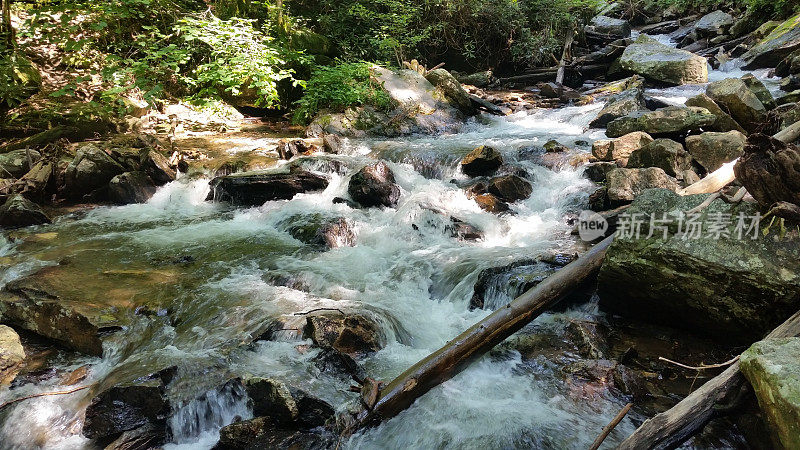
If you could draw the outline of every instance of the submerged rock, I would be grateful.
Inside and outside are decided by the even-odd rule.
[[[704,83],[708,81],[708,64],[706,59],[690,52],[667,46],[643,34],[631,45],[626,48],[620,59],[620,63],[623,69],[643,76],[649,79],[675,85]]]
[[[592,154],[602,161],[614,161],[622,159],[627,160],[633,152],[643,147],[654,140],[649,134],[639,131],[629,133],[615,139],[608,140],[608,139],[595,141],[592,146]]]
[[[793,449],[800,448],[800,337],[768,339],[756,343],[741,355],[740,369],[753,387],[760,407],[773,434],[773,442],[777,448]]]
[[[154,195],[157,189],[151,178],[144,172],[128,172],[115,176],[109,183],[109,199],[118,204],[145,203]]]
[[[506,175],[493,178],[488,182],[487,188],[488,192],[507,202],[513,202],[526,199],[532,194],[532,186],[528,181],[516,175]]]
[[[460,164],[462,172],[469,176],[488,176],[493,174],[503,165],[503,158],[500,152],[489,146],[480,146],[473,150],[462,159]]]
[[[623,205],[631,202],[647,189],[660,188],[675,191],[680,187],[676,179],[666,174],[663,169],[654,167],[648,168],[638,168],[632,169],[622,168],[614,169],[607,173],[606,180],[606,185],[608,189],[608,197],[612,207]]]
[[[220,440],[212,449],[217,450],[264,449],[297,449],[320,450],[332,447],[335,442],[335,436],[322,432],[300,430],[293,428],[282,428],[278,426],[268,417],[258,417],[253,419],[234,423],[224,427],[220,431]]]
[[[12,328],[4,325],[0,325],[0,386],[9,385],[14,379],[21,368],[26,356],[25,352],[18,335]]]
[[[675,141],[668,139],[657,139],[631,154],[626,167],[629,168],[640,168],[657,167],[663,169],[666,174],[673,177],[677,177],[685,171],[691,169],[691,157],[681,144]]]
[[[713,125],[716,121],[716,117],[705,108],[671,106],[653,111],[635,112],[610,122],[607,127],[606,135],[612,138],[620,137],[630,133],[638,131],[645,132],[653,136],[673,136]]]
[[[259,206],[268,201],[277,200],[288,200],[293,198],[296,194],[325,189],[328,185],[328,181],[325,177],[303,170],[296,170],[289,173],[265,173],[257,172],[229,175],[215,178],[210,182],[211,188],[208,200],[227,201],[238,205],[251,206]]]
[[[42,210],[39,206],[24,197],[20,193],[9,197],[6,201],[0,208],[0,227],[7,229],[11,229],[50,223],[50,219]]]
[[[757,210],[752,204],[744,203],[733,206],[717,199],[695,219],[692,228],[685,218],[679,231],[677,218],[653,229],[653,235],[649,238],[651,213],[659,220],[664,213],[689,210],[701,203],[708,195],[680,196],[667,190],[657,189],[642,192],[627,212],[630,219],[636,213],[642,222],[640,239],[617,237],[609,249],[599,275],[598,288],[602,307],[625,316],[685,329],[731,342],[750,342],[761,337],[800,307],[800,240],[778,240],[771,236],[763,236],[758,228],[749,229]],[[738,231],[740,212],[744,218]],[[632,224],[627,224],[627,233],[632,230]],[[701,222],[706,228],[697,228]]]
[[[348,193],[353,200],[362,206],[367,207],[375,207],[379,206],[390,207],[396,207],[401,192],[399,187],[395,182],[394,174],[385,162],[380,162],[366,166],[352,176],[348,186]]]
[[[355,244],[355,235],[349,222],[343,217],[328,218],[320,214],[314,214],[310,216],[293,216],[279,224],[286,228],[287,232],[296,239],[306,244],[323,249],[329,249],[352,246]]]
[[[498,214],[510,211],[510,206],[492,194],[487,193],[475,195],[472,198],[478,205],[482,209],[488,212]]]
[[[556,267],[538,260],[522,260],[506,265],[488,268],[481,271],[478,276],[469,305],[469,309],[487,309],[494,310],[528,290],[534,287],[556,271]]]
[[[750,69],[769,67],[775,67],[783,59],[794,51],[800,48],[800,14],[797,14],[779,25],[770,33],[740,57],[745,61],[745,68]]]
[[[303,334],[311,339],[316,345],[324,349],[331,348],[346,354],[353,354],[368,353],[380,350],[384,344],[382,335],[378,324],[363,314],[343,314],[336,311],[312,315],[307,318],[307,323]]]
[[[710,132],[703,133],[699,135],[690,136],[686,138],[686,146],[689,152],[695,160],[709,172],[713,172],[724,164],[734,160],[742,155],[744,150],[744,145],[747,139],[745,135],[737,131],[731,131],[726,133]]]
[[[731,78],[710,83],[705,93],[718,104],[726,109],[736,121],[746,129],[751,132],[759,128],[766,119],[766,109],[758,98],[741,79]]]

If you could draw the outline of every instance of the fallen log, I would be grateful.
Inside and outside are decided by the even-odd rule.
[[[715,192],[723,188],[735,180],[734,167],[739,160],[738,158],[728,163],[727,163],[701,180],[679,191],[679,195],[689,195]],[[773,138],[786,143],[790,143],[800,138],[800,120],[792,125],[775,134]]]
[[[607,249],[613,240],[613,235],[603,240],[575,261],[562,268],[533,288],[471,327],[438,350],[422,360],[397,377],[382,389],[373,408],[364,410],[357,416],[357,427],[369,426],[394,417],[407,408],[417,399],[436,386],[456,375],[477,359],[550,308],[599,271]]]
[[[713,418],[723,415],[743,401],[742,390],[747,388],[747,382],[739,370],[739,362],[737,361],[722,373],[707,382],[668,411],[661,413],[646,421],[617,448],[624,450],[631,449],[658,449],[673,448],[679,445],[698,431]],[[767,335],[767,339],[791,337],[800,336],[800,310]]]
[[[0,147],[0,153],[7,153],[16,150],[28,148],[39,148],[63,138],[71,138],[79,134],[79,130],[75,127],[59,126],[31,136],[14,141]]]

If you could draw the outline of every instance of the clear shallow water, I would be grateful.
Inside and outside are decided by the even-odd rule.
[[[0,246],[3,284],[52,265],[52,280],[65,290],[107,307],[126,327],[106,340],[104,358],[72,358],[61,365],[67,371],[90,363],[89,382],[107,385],[177,364],[180,388],[173,391],[175,410],[170,423],[175,437],[170,449],[211,448],[218,438],[218,429],[238,417],[251,417],[240,393],[217,389],[230,375],[274,376],[325,400],[342,410],[355,399],[345,380],[319,372],[311,361],[318,350],[298,350],[298,344],[310,344],[290,333],[275,341],[250,342],[277,319],[298,322],[295,313],[323,307],[367,312],[379,319],[388,342],[385,348],[360,362],[371,376],[388,381],[489,313],[467,308],[479,271],[573,245],[566,216],[582,209],[593,186],[571,167],[554,172],[520,156],[519,150],[554,140],[586,152],[593,140],[604,137],[603,130],[586,130],[602,102],[589,105],[516,114],[505,118],[485,117],[456,135],[348,142],[346,153],[335,158],[353,170],[377,158],[387,159],[403,192],[397,209],[355,210],[331,201],[346,194],[348,175],[333,175],[326,191],[295,196],[291,201],[269,202],[257,208],[234,209],[207,201],[208,179],[181,179],[162,188],[147,204],[100,208],[60,218],[55,224],[28,231]],[[605,390],[595,395],[577,394],[566,387],[558,362],[542,358],[527,362],[514,350],[488,356],[419,400],[412,408],[384,424],[341,443],[347,448],[468,448],[489,447],[586,448],[626,401]],[[88,441],[79,435],[86,392],[35,399],[5,411],[0,428],[0,447],[70,449],[87,447]],[[500,217],[481,211],[456,183],[467,179],[457,170],[460,158],[479,144],[495,146],[508,162],[524,169],[535,190],[529,199],[513,205],[514,215]],[[283,227],[288,219],[317,213],[350,220],[357,237],[355,246],[319,252],[292,238]],[[478,242],[459,242],[443,229],[451,215],[482,229],[486,236]],[[38,384],[27,384],[0,392],[0,402],[23,395],[62,389],[58,376]],[[595,316],[579,307],[563,313],[545,314],[532,327],[563,327],[563,319]],[[610,446],[634,430],[634,423],[627,417],[606,441]],[[689,92],[658,90],[650,94],[677,100]],[[278,278],[292,278],[302,290],[275,285]],[[154,314],[133,314],[143,307]]]

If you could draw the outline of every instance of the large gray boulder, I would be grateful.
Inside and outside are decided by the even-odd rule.
[[[690,136],[686,138],[686,146],[689,152],[696,161],[709,172],[713,172],[719,168],[724,164],[732,161],[742,155],[744,151],[744,147],[747,137],[743,134],[737,131],[731,131],[726,133],[716,132],[708,132],[697,135]]]
[[[366,166],[353,175],[348,185],[348,193],[353,200],[362,206],[367,207],[375,207],[379,206],[390,207],[395,207],[400,197],[401,191],[399,187],[395,182],[394,174],[390,168],[383,162],[381,161],[374,164]]]
[[[593,142],[592,149],[592,155],[602,161],[614,161],[629,158],[631,154],[654,140],[649,134],[639,131],[629,133],[615,139],[604,139]]]
[[[774,448],[795,449],[800,448],[800,337],[769,339],[757,342],[742,354],[739,368],[753,387],[761,410],[772,433]]]
[[[11,328],[4,325],[0,325],[0,386],[10,384],[14,379],[22,367],[26,355],[18,334]]]
[[[590,127],[597,128],[605,127],[611,121],[624,116],[633,112],[647,110],[644,94],[643,86],[639,85],[609,97],[604,106],[595,119],[590,122]]]
[[[128,172],[115,176],[109,183],[109,199],[118,204],[145,203],[153,196],[157,189],[152,179],[144,172],[137,171],[132,172]]]
[[[475,109],[468,93],[463,88],[461,84],[449,71],[440,68],[428,72],[425,77],[432,85],[436,87],[443,96],[450,104],[458,109],[464,114],[471,115],[475,113]]]
[[[708,64],[706,59],[690,52],[667,46],[645,35],[641,35],[634,43],[626,48],[620,59],[621,66],[624,70],[638,74],[652,80],[674,85],[693,84],[704,83],[708,81]]]
[[[755,131],[762,125],[766,118],[766,109],[756,95],[751,91],[743,80],[735,78],[730,78],[711,83],[707,88],[706,94],[718,104],[727,110],[730,114],[742,127],[751,132]]]
[[[620,168],[609,171],[606,175],[606,186],[608,190],[607,195],[612,206],[620,206],[631,202],[648,189],[660,188],[675,191],[680,187],[676,179],[666,174],[663,169],[654,167],[649,168]]]
[[[734,21],[733,16],[725,12],[717,10],[707,14],[697,21],[695,25],[695,31],[698,37],[702,38],[707,37],[714,37],[725,33],[733,25]]]
[[[68,197],[79,198],[96,190],[105,187],[113,177],[126,171],[124,167],[99,148],[93,144],[87,144],[77,150],[75,157],[65,170],[65,186]]]
[[[683,134],[689,131],[711,126],[715,123],[716,117],[705,108],[691,107],[670,106],[653,111],[645,111],[635,112],[614,120],[607,125],[606,136],[613,138],[620,137],[633,132],[640,131],[645,132],[655,137],[665,137]]]
[[[613,39],[628,38],[631,34],[631,24],[626,20],[608,17],[608,16],[601,15],[593,18],[588,26],[590,30]]]
[[[769,67],[774,67],[795,50],[800,49],[800,14],[797,14],[776,27],[773,31],[746,52],[741,57],[746,63],[745,68],[750,69]]]
[[[668,175],[672,177],[682,177],[683,172],[687,170],[691,170],[691,157],[679,142],[668,139],[660,138],[648,144],[642,148],[633,152],[630,156],[626,168],[640,168],[657,167],[662,169]]]
[[[29,163],[35,163],[40,157],[39,151],[31,150],[22,149],[0,154],[0,177],[5,178],[20,178],[26,174],[31,168]]]
[[[20,194],[16,194],[9,197],[5,203],[0,208],[0,227],[7,229],[19,228],[28,226],[46,224],[51,222],[50,218],[44,213],[40,207]]]
[[[300,193],[322,190],[328,186],[328,180],[323,176],[299,169],[288,173],[262,172],[253,172],[223,176],[212,179],[210,183],[211,189],[208,200],[223,201],[245,206],[262,206],[266,201],[277,200],[288,200]]]
[[[718,199],[691,221],[704,224],[703,228],[689,227],[685,216],[679,231],[677,217],[650,232],[650,218],[662,219],[664,214],[688,211],[703,202],[709,195],[680,196],[667,190],[650,190],[642,193],[626,213],[628,219],[637,217],[642,221],[640,239],[628,238],[630,234],[618,236],[608,251],[599,276],[599,291],[602,307],[626,316],[686,329],[724,340],[728,343],[748,343],[760,338],[800,308],[800,241],[779,239],[772,235],[764,237],[758,228],[750,228],[758,209],[750,203],[732,205]],[[737,228],[740,212],[743,216],[740,240]]]
[[[776,107],[776,102],[771,93],[761,80],[757,78],[752,74],[746,74],[740,78],[761,102],[768,111]]]
[[[704,93],[703,93],[691,98],[686,101],[686,106],[705,108],[716,117],[715,122],[709,126],[710,130],[721,132],[733,131],[734,130],[744,133],[747,131],[726,112],[712,99]]]

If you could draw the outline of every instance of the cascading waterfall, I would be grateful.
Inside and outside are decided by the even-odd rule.
[[[142,316],[107,341],[104,359],[85,360],[94,368],[89,381],[99,381],[117,367],[152,369],[189,362],[223,372],[278,378],[338,407],[354,400],[348,381],[317,371],[311,361],[320,351],[297,352],[303,338],[287,332],[278,339],[245,345],[272,320],[317,308],[349,308],[381,315],[387,346],[362,361],[369,376],[388,381],[490,312],[467,308],[477,276],[483,269],[564,249],[575,244],[567,218],[583,209],[593,185],[574,169],[550,170],[531,162],[521,150],[553,140],[586,151],[604,132],[586,128],[603,103],[518,113],[505,118],[481,118],[456,135],[350,141],[343,156],[325,157],[353,170],[377,158],[388,160],[403,193],[396,209],[355,209],[331,201],[346,194],[348,175],[332,170],[327,190],[241,210],[206,201],[209,179],[181,179],[164,187],[146,204],[98,208],[82,214],[69,215],[32,233],[56,233],[23,246],[4,241],[1,252],[7,260],[0,281],[6,283],[66,258],[88,294],[121,302],[145,301],[155,314]],[[517,351],[507,349],[488,356],[417,401],[414,407],[379,427],[360,433],[343,443],[347,447],[471,448],[494,447],[585,448],[627,400],[610,393],[589,397],[565,392],[558,362],[543,356],[525,361]],[[513,204],[514,215],[497,216],[483,212],[458,185],[466,179],[458,170],[458,160],[478,144],[496,147],[508,161],[524,169],[535,190],[529,199]],[[24,448],[28,441],[45,448],[79,448],[87,443],[73,422],[62,424],[86,406],[80,393],[61,398],[37,399],[3,411],[7,426],[0,430],[0,441],[10,448]],[[174,442],[167,448],[210,448],[217,441],[219,429],[237,418],[251,418],[245,395],[230,384],[220,390],[199,381],[182,396],[191,399],[175,410],[170,422]],[[357,245],[318,253],[291,237],[282,225],[293,217],[316,213],[344,218],[353,224]],[[593,302],[541,316],[529,329],[563,333],[565,322],[598,316]],[[476,242],[458,242],[443,227],[453,216],[482,230],[485,238]],[[647,91],[654,97],[680,104],[702,86]],[[0,403],[15,396],[58,389],[59,384],[28,384],[0,393]],[[156,274],[126,290],[105,279],[118,272],[130,277]],[[515,295],[492,285],[486,300],[490,310]],[[617,442],[635,428],[630,416],[609,437],[607,443]],[[15,430],[41,430],[44,424],[52,429],[34,436],[12,436]],[[280,278],[296,280],[302,290],[273,283]],[[712,71],[713,77],[739,76],[737,68],[728,72]],[[326,170],[332,165],[312,163],[311,169]]]

